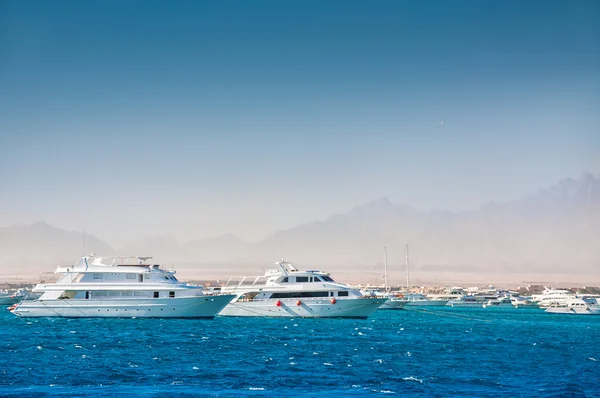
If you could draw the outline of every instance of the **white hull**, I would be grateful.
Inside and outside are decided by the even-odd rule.
[[[73,299],[59,300],[55,299],[43,300],[24,300],[12,313],[21,317],[60,317],[87,318],[91,317],[130,318],[136,317],[161,318],[214,318],[231,300],[234,295],[222,295],[220,296],[208,296],[173,298],[161,298],[153,299],[149,298],[120,300],[93,300]]]
[[[243,316],[266,317],[295,317],[318,318],[327,318],[331,317],[340,318],[366,318],[380,306],[387,299],[378,298],[337,299],[334,305],[329,299],[319,299],[304,298],[300,299],[271,299],[248,301],[235,301],[226,306],[219,314],[221,316]],[[278,301],[281,306],[276,306]]]
[[[4,297],[0,297],[0,306],[10,305],[15,304],[23,299],[22,297],[20,298]]]
[[[382,309],[401,309],[413,307],[431,307],[446,306],[448,300],[420,300],[410,301],[399,299],[390,299],[379,308]]]
[[[388,299],[387,301],[382,304],[379,308],[380,309],[403,309],[406,303],[406,301],[397,299]]]
[[[483,308],[483,303],[481,302],[454,302],[450,301],[445,305],[453,307],[466,308]]]
[[[514,304],[514,306],[517,310],[519,308],[526,309],[538,309],[540,308],[538,304],[536,303],[532,303],[528,304]]]
[[[589,308],[582,307],[578,308],[560,307],[548,307],[545,311],[548,313],[569,314],[578,315],[600,315],[600,306],[594,306]]]
[[[515,306],[511,303],[502,303],[500,304],[483,304],[482,307],[485,308],[489,309],[496,308],[506,309],[507,308],[515,308]]]

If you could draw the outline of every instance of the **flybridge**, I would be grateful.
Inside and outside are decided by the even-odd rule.
[[[160,265],[156,264],[154,265],[145,263],[153,257],[127,256],[97,256],[93,255],[83,257],[75,264],[71,266],[58,266],[55,272],[76,272],[87,271],[91,268],[96,270],[100,267],[143,267],[147,269],[151,268],[158,269]],[[115,272],[115,270],[110,272]]]

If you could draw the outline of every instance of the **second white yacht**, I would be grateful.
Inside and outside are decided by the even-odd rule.
[[[277,268],[267,271],[263,277],[244,278],[238,283],[229,283],[214,290],[224,294],[236,294],[235,298],[220,312],[219,316],[286,317],[310,317],[317,318],[330,317],[353,318],[366,318],[374,312],[388,298],[363,296],[359,289],[343,284],[335,282],[328,273],[316,270],[300,271],[290,263],[282,260],[276,263]]]
[[[14,314],[23,317],[126,317],[195,318],[214,318],[231,300],[234,295],[224,295],[210,296],[205,294],[202,287],[179,282],[174,275],[174,271],[163,270],[157,265],[146,264],[151,257],[101,257],[91,256],[82,258],[73,266],[58,266],[55,272],[59,278],[55,283],[40,283],[32,291],[43,293],[38,299],[21,301],[16,307],[11,309]]]

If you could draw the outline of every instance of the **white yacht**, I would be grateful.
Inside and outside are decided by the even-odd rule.
[[[404,309],[406,302],[404,293],[400,292],[395,292],[393,293],[391,292],[386,296],[387,300],[378,309]]]
[[[19,289],[15,291],[10,291],[6,290],[4,291],[0,291],[0,306],[7,305],[13,305],[23,300],[27,297],[27,293],[26,289]]]
[[[538,303],[532,300],[532,298],[530,297],[519,296],[517,295],[518,296],[514,296],[510,297],[512,305],[516,308],[540,308]]]
[[[489,299],[488,301],[483,304],[483,308],[512,308],[516,307],[514,306],[510,296],[503,296],[493,299]]]
[[[467,295],[466,291],[461,287],[451,287],[446,289],[441,293],[431,293],[427,294],[427,297],[432,300],[445,300],[447,304],[447,302],[452,300],[456,300],[460,299],[466,295]]]
[[[175,277],[175,271],[168,271],[147,263],[152,257],[98,257],[94,255],[80,259],[74,266],[58,266],[55,272],[59,279],[54,283],[40,283],[32,291],[42,293],[40,297],[34,300],[24,300],[11,311],[20,317],[137,317],[184,318],[213,318],[235,297],[231,295],[220,295],[214,296],[206,295],[201,287],[180,282]]]
[[[235,294],[236,296],[219,315],[224,316],[255,316],[278,317],[325,317],[366,318],[388,299],[383,297],[367,297],[362,295],[359,289],[348,285],[335,282],[328,273],[316,270],[300,271],[292,264],[283,260],[276,263],[277,268],[267,271],[264,276],[243,278],[239,283],[231,283],[231,279],[225,286],[214,289],[225,294]]]
[[[532,300],[538,302],[540,308],[546,308],[552,305],[559,305],[566,304],[567,300],[576,298],[575,294],[568,290],[556,289],[551,289],[545,288],[542,294],[534,295],[532,296]]]
[[[384,309],[402,309],[412,307],[426,307],[445,306],[449,300],[443,299],[430,299],[423,294],[413,293],[406,294],[399,294],[391,298],[379,308]]]
[[[484,301],[481,300],[474,296],[468,295],[459,298],[461,299],[456,299],[448,301],[446,305],[452,307],[462,307],[479,308],[483,308]]]
[[[562,303],[556,302],[553,303],[546,308],[546,312],[551,313],[573,314],[586,315],[600,315],[600,306],[595,300],[588,298],[569,298]]]

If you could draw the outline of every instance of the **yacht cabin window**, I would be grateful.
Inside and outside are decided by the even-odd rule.
[[[270,298],[299,298],[320,297],[327,297],[329,292],[323,291],[313,291],[311,292],[276,292],[271,295]]]
[[[154,292],[154,298],[159,298],[159,292]]]
[[[94,274],[93,275],[93,279],[103,279],[103,275],[101,274],[96,273]]]
[[[136,274],[131,273],[127,273],[126,275],[126,279],[136,279]]]
[[[309,280],[309,278],[307,277],[296,277],[296,282],[308,282]]]
[[[175,293],[174,291],[170,291],[169,294],[169,298],[173,298],[175,297]]]
[[[348,291],[338,291],[338,297],[344,296],[348,296]]]
[[[288,283],[288,277],[284,277],[281,281],[281,283]]]

